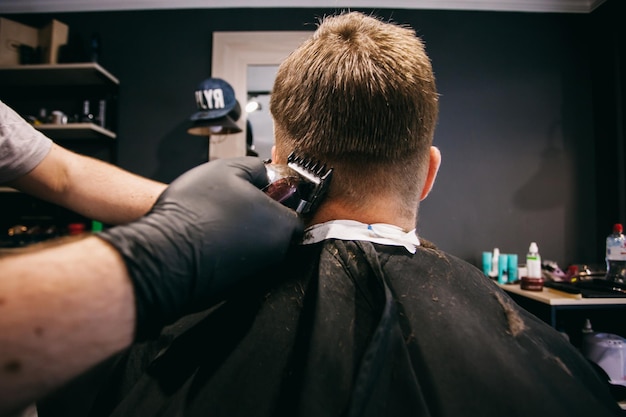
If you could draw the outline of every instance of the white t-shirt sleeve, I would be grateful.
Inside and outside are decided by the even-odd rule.
[[[37,166],[45,157],[49,152],[52,145],[52,141],[36,129],[13,110],[0,100],[0,184],[17,178],[29,172]]]

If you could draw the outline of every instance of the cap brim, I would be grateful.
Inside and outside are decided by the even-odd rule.
[[[220,118],[226,116],[230,111],[230,109],[216,109],[212,110],[205,110],[199,111],[193,114],[190,118],[191,121],[204,120],[208,120]]]
[[[206,120],[217,119],[226,116],[228,116],[235,121],[239,119],[241,114],[241,108],[238,101],[235,101],[234,105],[230,109],[225,108],[221,109],[203,110],[197,112],[193,114],[190,118],[191,121]]]
[[[188,128],[187,132],[192,135],[203,136],[232,134],[242,132],[242,130],[228,115],[214,119],[198,120],[193,121],[191,126]]]

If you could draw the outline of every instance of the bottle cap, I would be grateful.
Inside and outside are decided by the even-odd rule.
[[[622,224],[618,223],[613,226],[613,232],[616,233],[620,233],[620,235],[623,231],[623,228]]]
[[[103,230],[103,225],[101,222],[94,220],[92,220],[91,224],[91,228],[92,232],[99,232]]]
[[[538,252],[538,246],[536,242],[531,242],[529,249],[530,254],[531,253],[535,253]]]
[[[85,230],[85,225],[82,223],[71,223],[69,224],[68,225],[68,234],[73,235],[79,234],[84,232]]]

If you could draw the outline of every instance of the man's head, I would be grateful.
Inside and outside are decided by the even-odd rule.
[[[328,199],[356,211],[370,207],[376,199],[385,199],[397,210],[414,217],[429,169],[430,150],[438,113],[438,97],[431,65],[422,43],[413,30],[354,12],[323,19],[313,36],[292,53],[279,67],[271,97],[270,108],[275,123],[276,155],[280,162],[291,152],[323,161],[334,168],[334,176]]]

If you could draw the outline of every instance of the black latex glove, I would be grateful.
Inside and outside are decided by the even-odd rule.
[[[258,158],[243,157],[216,160],[194,168],[175,180],[161,195],[150,212],[138,221],[101,232],[99,236],[109,242],[122,254],[134,285],[137,310],[136,338],[140,340],[153,335],[166,325],[189,313],[200,311],[223,299],[234,286],[246,278],[254,279],[254,272],[278,262],[282,259],[293,238],[302,232],[302,222],[293,211],[272,200],[259,189],[267,185],[268,179],[264,165]]]

